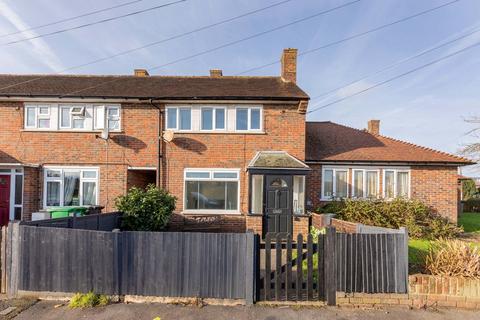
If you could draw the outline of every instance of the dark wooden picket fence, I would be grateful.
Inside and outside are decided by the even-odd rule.
[[[318,240],[314,242],[312,234],[308,234],[305,243],[303,234],[298,235],[294,242],[290,234],[286,235],[268,233],[265,238],[265,242],[259,247],[258,257],[260,257],[259,269],[258,274],[260,278],[259,299],[267,301],[326,301],[330,305],[335,305],[336,298],[335,279],[335,259],[330,258],[335,256],[335,228],[328,228],[326,234],[318,236]]]
[[[112,212],[114,213],[96,214],[77,217],[71,217],[51,219],[42,220],[34,221],[25,221],[19,222],[23,225],[41,227],[64,228],[77,229],[90,230],[107,231],[111,231],[115,229],[120,228],[121,224],[121,219],[122,215],[118,212]]]

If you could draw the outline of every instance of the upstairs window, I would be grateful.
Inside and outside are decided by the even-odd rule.
[[[201,130],[225,130],[225,108],[214,108],[206,107],[201,109]]]
[[[261,126],[262,117],[261,112],[261,108],[255,107],[247,108],[241,107],[236,108],[236,131],[249,131],[247,130],[255,131],[259,131],[262,129]]]
[[[183,107],[179,108],[175,107],[167,107],[166,119],[167,129],[172,130],[178,130],[187,131],[191,130],[191,108],[187,107]]]
[[[85,129],[85,123],[86,113],[85,106],[80,106],[60,105],[60,129]]]
[[[25,128],[38,129],[50,129],[51,122],[51,109],[50,105],[26,105],[25,110]]]

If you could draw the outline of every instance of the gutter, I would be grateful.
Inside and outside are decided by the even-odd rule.
[[[433,162],[435,161],[429,162],[420,162],[398,161],[364,161],[366,160],[358,161],[337,161],[333,160],[329,161],[323,160],[306,160],[305,163],[308,164],[331,164],[354,165],[399,165],[416,166],[414,165],[421,166],[455,166],[453,167],[472,165],[477,164],[474,162]]]
[[[163,112],[161,107],[154,104],[151,98],[150,100],[150,104],[154,107],[158,109],[158,124],[157,151],[158,155],[157,160],[157,166],[156,185],[159,189],[161,186],[161,177],[163,173],[161,172],[161,168],[162,168],[161,164],[163,157],[163,136],[162,138],[163,132]]]

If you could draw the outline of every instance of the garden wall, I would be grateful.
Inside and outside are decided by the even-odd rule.
[[[418,274],[409,276],[409,294],[378,294],[356,293],[345,293],[341,292],[337,293],[337,304],[342,305],[369,306],[394,305],[404,305],[417,308],[452,307],[480,310],[480,279],[470,279],[458,277],[446,277]]]

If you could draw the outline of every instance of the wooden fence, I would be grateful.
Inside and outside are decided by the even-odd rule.
[[[174,297],[189,297],[235,299],[244,299],[250,303],[254,300],[254,254],[255,238],[253,233],[238,234],[126,232],[109,232],[54,228],[40,228],[12,223],[9,227],[9,238],[7,266],[8,292],[11,297],[18,291],[81,292],[92,291],[105,294],[121,294]]]
[[[347,292],[382,293],[407,293],[408,283],[408,237],[406,233],[393,233],[355,234],[337,233],[336,238],[336,287],[338,291]]]
[[[111,231],[115,229],[120,228],[121,224],[121,213],[117,212],[112,213],[98,214],[82,216],[78,217],[71,217],[51,219],[32,221],[25,221],[19,222],[23,225],[30,226],[34,226],[60,228],[65,228],[89,230],[107,231]]]
[[[299,234],[295,243],[290,234],[286,236],[268,233],[263,244],[259,248],[258,254],[260,258],[259,269],[257,273],[260,277],[259,299],[269,301],[326,301],[330,305],[336,305],[335,272],[334,266],[335,246],[335,228],[328,228],[325,235],[320,234],[315,242],[312,235],[308,234],[304,243],[303,235]]]

